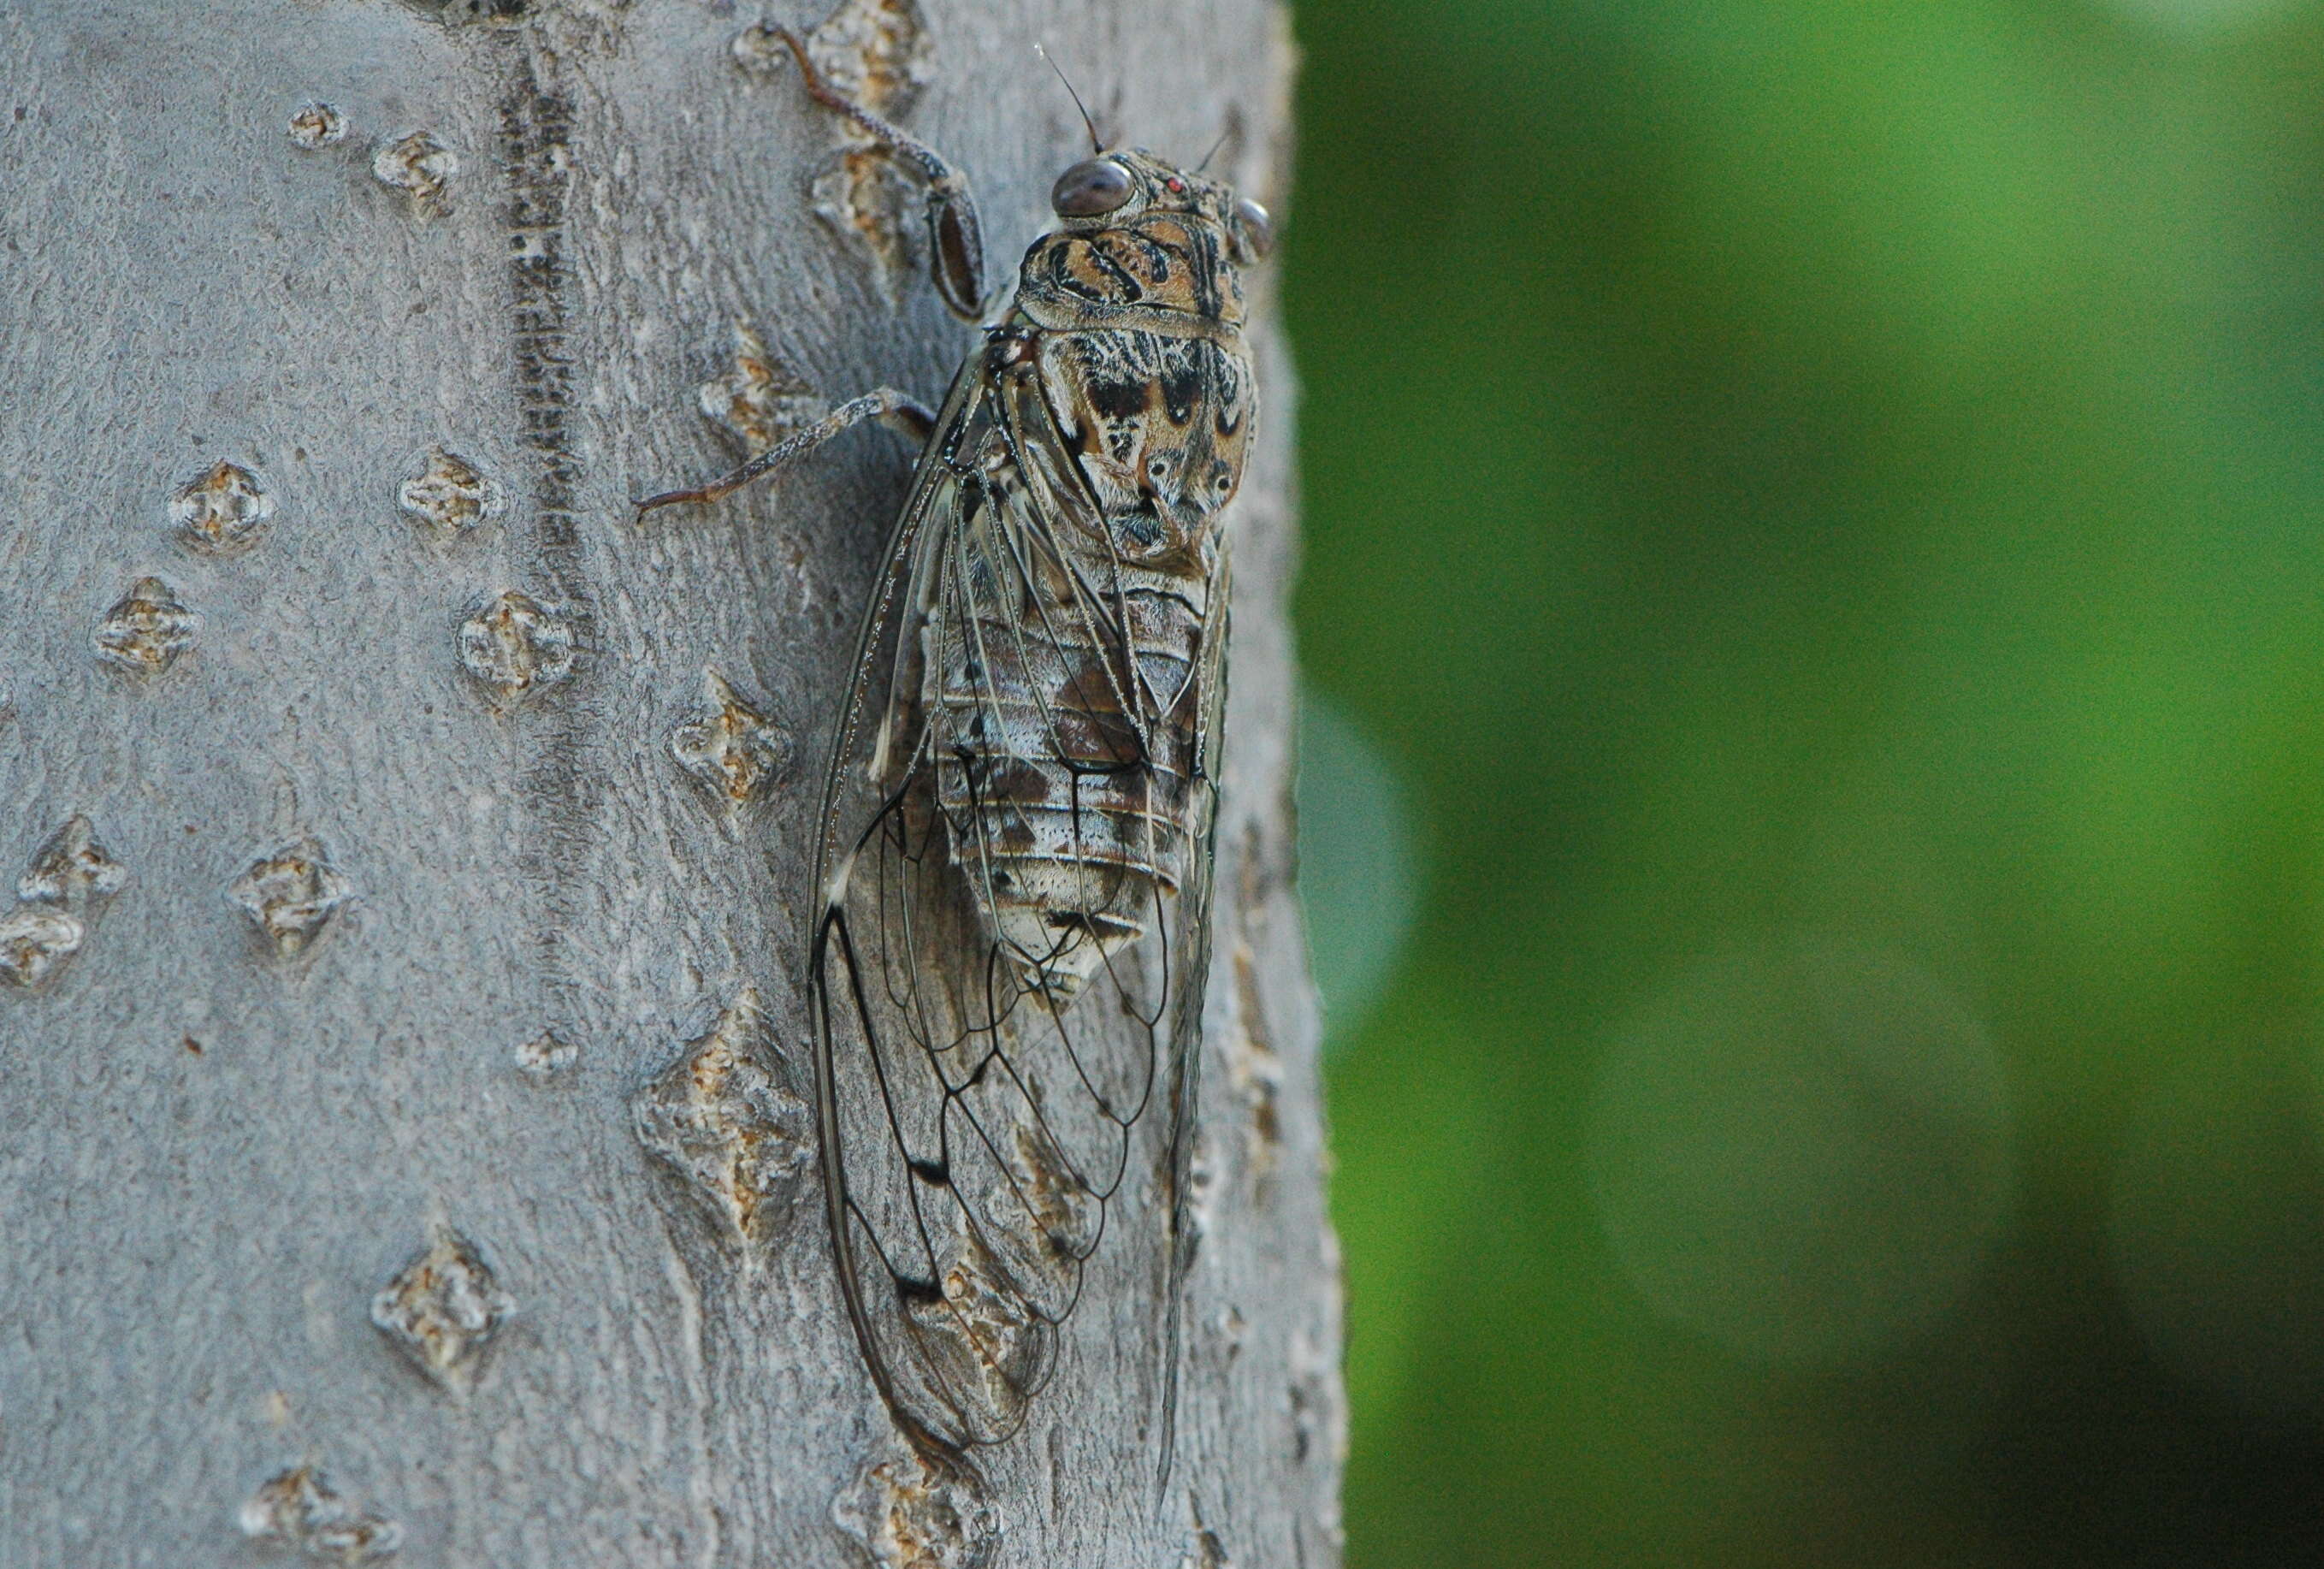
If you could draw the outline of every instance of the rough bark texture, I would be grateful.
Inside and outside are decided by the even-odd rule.
[[[0,1564],[93,1566],[399,1560],[427,1565],[1123,1564],[1325,1565],[1336,1560],[1337,1333],[1309,1004],[1289,877],[1289,372],[1263,327],[1264,443],[1239,506],[1231,722],[1200,1155],[1207,1231],[1190,1288],[1180,1459],[1167,1499],[1153,1490],[1153,1216],[1132,1204],[1028,1433],[984,1458],[982,1498],[932,1485],[894,1445],[837,1308],[798,1100],[807,1084],[798,960],[810,799],[858,609],[911,455],[867,430],[745,500],[632,528],[630,498],[724,468],[740,448],[696,407],[699,387],[747,434],[807,392],[833,400],[887,381],[936,397],[968,342],[913,267],[912,199],[752,47],[755,10],[702,1],[20,0],[0,11]],[[1227,130],[1219,168],[1274,203],[1288,50],[1269,0],[850,0],[823,45],[973,176],[1001,275],[1043,221],[1048,181],[1079,147],[1077,119],[1029,45],[1045,40],[1124,139],[1190,158]]]

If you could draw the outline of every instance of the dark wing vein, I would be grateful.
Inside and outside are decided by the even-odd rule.
[[[1172,1324],[1184,1269],[1185,1168],[1209,871],[1209,779],[1188,780],[1194,815],[1169,821],[1152,739],[1186,694],[1160,695],[1146,676],[1118,557],[1091,573],[1067,538],[1106,539],[1085,487],[1053,483],[1074,469],[1050,428],[1028,430],[973,360],[948,401],[887,553],[843,708],[820,818],[816,882],[820,910],[810,954],[820,1125],[830,1227],[850,1318],[873,1380],[906,1432],[926,1448],[952,1452],[1008,1437],[1056,1368],[1056,1332],[1082,1300],[1085,1272],[1130,1171],[1131,1133],[1167,1078],[1171,1121],[1163,1179],[1173,1260],[1165,1268]],[[1144,907],[1146,926],[1115,946],[1100,945],[1092,916],[1130,872],[1103,860],[1093,797],[1111,802],[1123,853],[1161,868],[1165,835],[1185,834],[1177,898],[1160,888]],[[989,913],[1047,874],[1057,884],[1048,933],[1036,941],[1004,936]],[[1027,779],[1064,780],[1069,848],[1060,856],[1032,850],[1048,807]],[[1083,997],[1051,978],[1084,943],[1100,946]],[[1206,639],[1192,684],[1208,699],[1219,669],[1216,635]]]

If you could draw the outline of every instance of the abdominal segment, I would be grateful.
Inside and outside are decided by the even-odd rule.
[[[964,529],[927,634],[931,759],[950,852],[978,915],[1021,984],[1056,1001],[1074,997],[1112,954],[1154,928],[1158,900],[1179,889],[1188,853],[1199,722],[1192,689],[1207,607],[1204,578],[1127,566],[1087,536],[1063,530],[1035,541],[1008,527],[1012,495],[1005,475],[994,474],[970,527]]]

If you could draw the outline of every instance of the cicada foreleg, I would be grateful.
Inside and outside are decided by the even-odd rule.
[[[812,61],[802,37],[788,28],[775,26],[767,30],[788,47],[799,69],[807,92],[818,104],[846,117],[895,156],[912,166],[926,185],[933,281],[950,311],[971,323],[982,319],[984,286],[981,226],[964,179],[928,145],[858,104],[834,87]]]
[[[814,450],[867,420],[877,420],[908,437],[917,447],[924,447],[935,430],[936,414],[908,394],[890,387],[881,387],[840,405],[826,416],[764,451],[726,475],[702,486],[660,494],[636,503],[637,516],[669,504],[715,503]]]

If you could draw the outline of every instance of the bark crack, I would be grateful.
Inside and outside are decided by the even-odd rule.
[[[593,589],[585,558],[578,497],[586,469],[576,448],[576,373],[571,348],[574,283],[568,222],[575,114],[570,96],[544,83],[541,54],[528,45],[499,108],[499,154],[508,189],[504,216],[510,288],[512,365],[522,444],[535,456],[526,531],[547,595],[571,628],[584,669],[595,645]],[[524,873],[541,896],[535,939],[545,981],[562,1004],[573,1004],[580,983],[567,946],[580,894],[576,883],[592,860],[597,817],[596,773],[588,761],[593,715],[583,694],[571,694],[527,721],[519,783],[535,824],[522,856]]]

